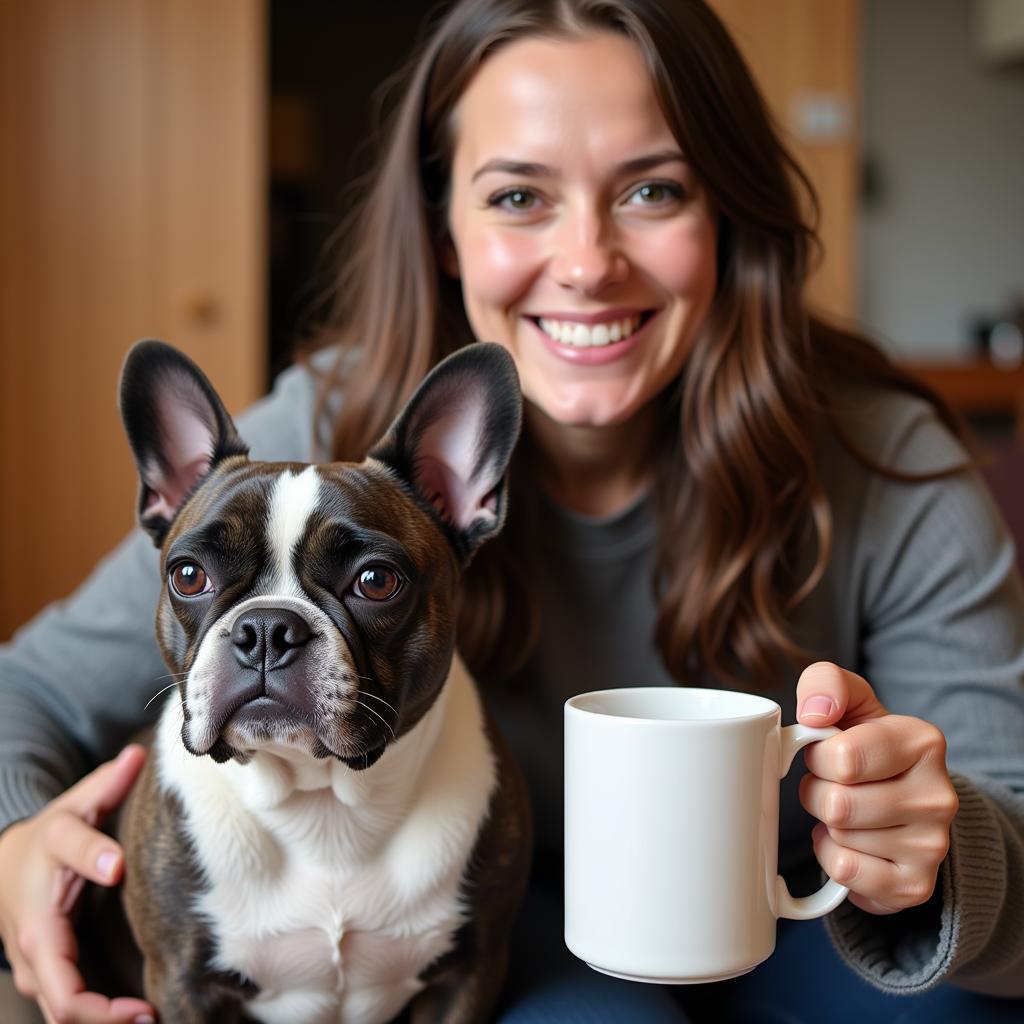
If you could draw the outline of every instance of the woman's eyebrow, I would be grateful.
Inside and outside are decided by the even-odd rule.
[[[667,163],[678,163],[687,164],[681,150],[662,150],[626,161],[618,165],[615,171],[619,174],[631,174],[644,172]]]
[[[557,172],[549,166],[538,163],[520,161],[498,157],[487,161],[472,175],[471,182],[475,182],[481,176],[488,173],[499,172],[522,177],[553,177]]]
[[[557,169],[541,163],[516,160],[497,156],[487,161],[474,172],[471,182],[488,173],[498,172],[515,176],[540,178],[557,176]],[[679,150],[662,150],[628,160],[616,166],[615,171],[616,175],[640,173],[661,165],[674,162],[685,163],[684,155]]]

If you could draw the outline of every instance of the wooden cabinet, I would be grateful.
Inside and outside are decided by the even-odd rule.
[[[249,403],[263,389],[265,356],[265,9],[262,0],[6,0],[0,4],[0,534],[0,637],[52,598],[70,590],[131,525],[136,484],[116,405],[117,374],[126,349],[140,336],[161,336],[187,350],[209,371],[233,411]]]

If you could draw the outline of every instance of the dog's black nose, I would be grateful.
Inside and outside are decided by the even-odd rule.
[[[230,633],[236,659],[241,666],[268,672],[286,666],[296,659],[301,649],[308,641],[311,635],[309,625],[303,617],[289,610],[277,608],[254,608],[238,617]]]

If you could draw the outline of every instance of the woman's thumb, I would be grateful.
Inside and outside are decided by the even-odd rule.
[[[59,800],[64,806],[92,824],[97,824],[113,809],[124,800],[135,781],[145,761],[146,749],[137,744],[128,744],[116,758],[99,766],[66,791]]]

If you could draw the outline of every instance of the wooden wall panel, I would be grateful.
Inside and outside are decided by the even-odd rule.
[[[810,281],[807,298],[818,308],[843,319],[854,316],[857,291],[857,235],[860,81],[860,0],[710,0],[741,48],[771,108],[787,142],[815,186],[821,205],[820,231],[826,259]],[[807,103],[824,103],[827,110],[845,116],[845,122],[813,139],[800,113]]]
[[[70,590],[131,525],[135,477],[116,409],[116,381],[124,353],[139,336],[162,336],[195,356],[215,379],[232,411],[249,403],[265,387],[265,135],[267,81],[264,0],[4,0],[0,10],[0,362],[0,637],[52,598]]]

